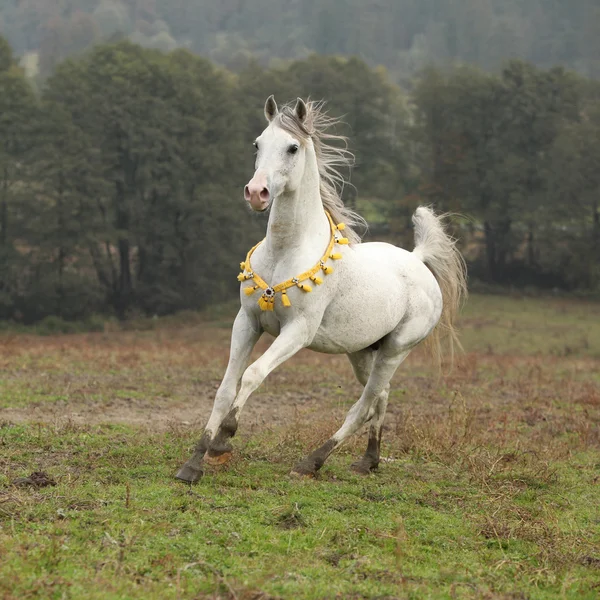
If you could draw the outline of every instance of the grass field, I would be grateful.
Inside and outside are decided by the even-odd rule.
[[[142,322],[122,331],[110,327],[103,333],[45,336],[4,333],[0,337],[0,598],[229,599],[504,598],[599,598],[600,587],[600,305],[577,301],[474,295],[465,310],[462,325],[466,353],[454,370],[439,380],[421,352],[411,355],[394,379],[379,472],[359,478],[347,468],[367,444],[363,434],[331,458],[314,481],[291,480],[287,474],[295,462],[334,431],[360,391],[345,358],[303,352],[276,371],[250,400],[235,442],[236,455],[229,466],[211,472],[192,489],[172,478],[198,437],[227,360],[230,317],[227,313]],[[43,471],[56,484],[38,488],[13,484],[34,471]]]

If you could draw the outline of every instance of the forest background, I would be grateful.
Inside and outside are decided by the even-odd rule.
[[[410,215],[421,202],[466,215],[452,224],[470,265],[472,286],[550,289],[557,293],[600,294],[600,8],[596,1],[504,0],[255,0],[0,0],[0,180],[0,319],[28,324],[53,316],[69,321],[112,315],[122,318],[197,309],[235,297],[237,264],[264,231],[265,219],[247,213],[240,191],[253,172],[253,140],[263,127],[262,104],[272,92],[280,102],[301,96],[327,100],[331,114],[343,117],[356,163],[343,197],[370,221],[366,239],[383,239],[411,248]]]

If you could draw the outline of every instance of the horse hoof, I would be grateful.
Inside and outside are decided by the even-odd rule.
[[[203,472],[201,468],[196,468],[186,463],[178,472],[176,475],[176,478],[187,483],[195,483],[203,476]]]
[[[298,479],[315,479],[317,473],[306,468],[299,466],[293,468],[289,475],[293,478]]]
[[[209,452],[205,455],[204,460],[205,463],[211,466],[219,466],[227,464],[231,460],[232,456],[232,452],[230,451],[223,452],[219,454],[211,454],[210,449]]]
[[[366,463],[361,460],[351,464],[350,468],[354,473],[365,476],[370,474],[377,469],[377,465],[374,466],[369,463]]]

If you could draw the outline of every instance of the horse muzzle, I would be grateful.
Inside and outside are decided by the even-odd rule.
[[[267,179],[265,174],[259,171],[257,172],[244,189],[244,197],[246,201],[248,201],[253,210],[258,212],[262,212],[268,208],[271,199],[271,195],[267,183]]]

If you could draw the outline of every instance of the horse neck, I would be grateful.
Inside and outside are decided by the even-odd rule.
[[[312,151],[307,156],[305,172],[301,184],[298,189],[293,192],[281,194],[273,202],[267,227],[266,244],[268,251],[276,254],[279,260],[282,255],[304,249],[321,248],[330,235],[330,227],[323,206],[320,193],[320,179],[315,155]]]

